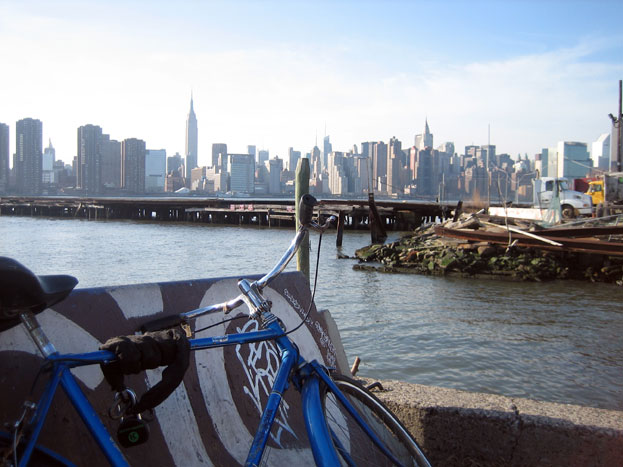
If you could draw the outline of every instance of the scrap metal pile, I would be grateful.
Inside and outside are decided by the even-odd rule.
[[[392,243],[381,245],[370,245],[354,252],[360,263],[355,265],[353,269],[398,273],[414,273],[434,275],[453,275],[483,277],[496,277],[514,280],[537,281],[564,279],[572,279],[623,284],[623,226],[607,225],[589,220],[576,227],[570,225],[544,229],[533,224],[520,226],[506,225],[503,219],[495,223],[487,216],[472,214],[463,216],[456,221],[426,225]]]

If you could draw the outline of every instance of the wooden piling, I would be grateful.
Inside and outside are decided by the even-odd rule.
[[[343,211],[339,211],[338,217],[337,232],[336,241],[336,245],[337,247],[341,247],[342,245],[345,220],[345,215]]]
[[[310,171],[309,160],[306,158],[300,158],[297,164],[295,176],[295,208],[296,228],[298,231],[299,225],[299,201],[302,196],[309,193],[309,183]],[[308,283],[310,278],[309,267],[309,237],[307,236],[302,242],[297,255],[297,270],[303,273],[307,279]]]

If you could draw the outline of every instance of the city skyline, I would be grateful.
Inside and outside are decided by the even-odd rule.
[[[394,136],[410,147],[426,121],[434,128],[436,142],[453,141],[456,148],[489,143],[496,144],[499,152],[533,155],[561,140],[591,143],[611,129],[607,114],[617,110],[617,81],[623,76],[623,41],[616,22],[623,10],[619,2],[472,2],[469,6],[456,2],[343,2],[331,3],[237,2],[181,3],[173,6],[162,3],[86,3],[78,10],[72,2],[0,2],[0,37],[5,71],[0,92],[0,121],[9,124],[12,137],[16,121],[29,117],[43,122],[43,140],[53,140],[57,157],[68,163],[76,156],[75,129],[88,124],[99,125],[116,139],[141,138],[150,149],[166,149],[168,154],[184,153],[185,123],[191,91],[198,120],[198,166],[210,165],[212,143],[226,143],[232,153],[243,153],[251,144],[287,161],[289,147],[306,154],[329,133],[335,151],[345,151],[365,141],[388,141]],[[10,154],[15,153],[15,140],[11,137]]]

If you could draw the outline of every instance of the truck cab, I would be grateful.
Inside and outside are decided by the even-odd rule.
[[[573,218],[579,215],[592,215],[592,200],[590,195],[570,189],[569,181],[565,178],[542,177],[533,181],[534,185],[534,198],[533,202],[535,208],[548,209],[552,204],[552,200],[555,196],[559,197],[562,218]]]
[[[604,196],[604,184],[603,180],[595,180],[589,182],[589,187],[586,193],[588,195],[592,198],[592,202],[594,206],[603,203],[605,199]]]

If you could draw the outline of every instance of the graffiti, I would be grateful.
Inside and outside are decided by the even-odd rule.
[[[249,356],[245,359],[241,352],[242,345],[236,345],[236,354],[239,361],[247,378],[249,385],[243,387],[244,392],[252,401],[261,416],[263,410],[261,399],[269,396],[273,384],[280,365],[279,351],[273,341],[264,341],[245,345],[244,348],[249,350]],[[282,399],[273,427],[277,427],[271,431],[271,437],[278,446],[283,448],[282,439],[284,432],[289,434],[298,439],[294,431],[288,423],[288,417],[289,403]],[[256,321],[250,320],[241,328],[237,328],[237,332],[249,332],[258,330],[258,325]]]
[[[328,365],[333,367],[337,366],[336,350],[327,332],[318,321],[313,321],[309,316],[304,320],[308,325],[312,325],[320,335],[320,344],[327,350],[326,357]],[[300,316],[302,317],[306,316],[306,312],[295,297],[287,289],[284,289],[284,294],[287,299]]]

